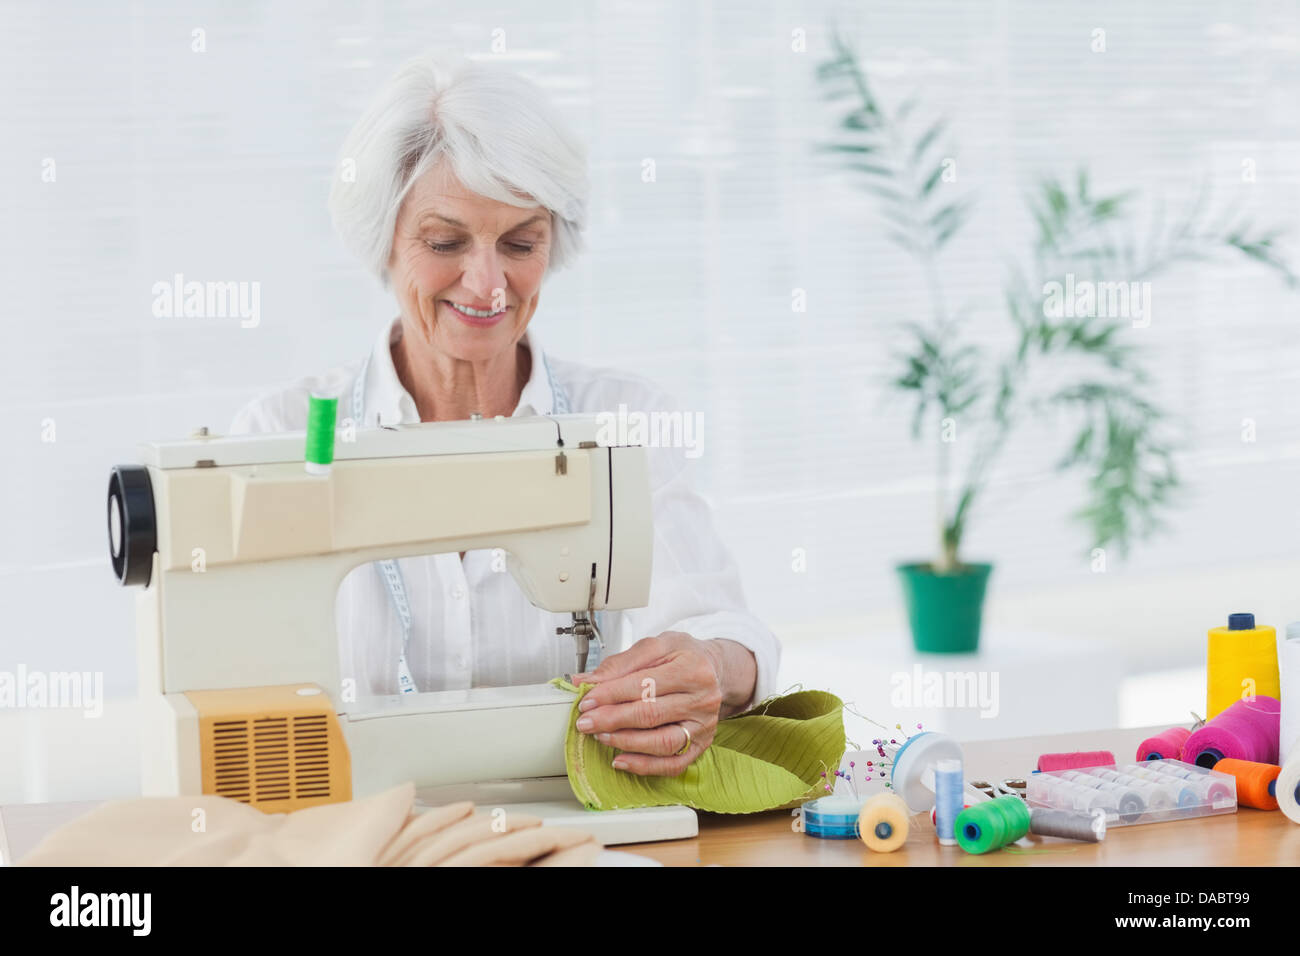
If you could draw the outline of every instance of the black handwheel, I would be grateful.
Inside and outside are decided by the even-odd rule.
[[[107,502],[110,554],[115,574],[123,586],[148,585],[151,577],[153,555],[157,544],[155,509],[151,481],[146,466],[115,466],[110,477]]]

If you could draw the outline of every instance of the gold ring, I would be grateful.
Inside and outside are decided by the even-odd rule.
[[[692,737],[688,729],[682,724],[677,725],[683,730],[686,735],[686,741],[682,748],[673,755],[678,756],[685,754],[690,748],[692,744]]]

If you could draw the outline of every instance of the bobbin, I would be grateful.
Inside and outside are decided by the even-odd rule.
[[[1028,802],[1031,808],[1066,809],[1067,797],[1074,800],[1076,809],[1105,809],[1107,826],[1157,823],[1236,811],[1236,779],[1229,775],[1170,760],[1159,760],[1112,767],[1098,767],[1085,770],[1038,773],[1030,776]],[[1104,794],[1106,799],[1091,804],[1077,791],[1081,788],[1090,788],[1093,794]],[[1300,785],[1300,770],[1298,766],[1296,782]]]

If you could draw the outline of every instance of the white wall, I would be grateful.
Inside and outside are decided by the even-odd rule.
[[[238,405],[266,386],[358,356],[392,308],[332,236],[325,208],[328,178],[343,134],[386,73],[404,57],[437,40],[484,53],[499,27],[513,64],[548,87],[590,144],[595,192],[588,256],[551,280],[536,318],[556,355],[632,367],[665,383],[707,422],[698,475],[742,564],[753,606],[793,640],[843,625],[897,634],[894,561],[928,556],[932,542],[931,450],[910,443],[903,413],[882,391],[897,322],[922,314],[916,268],[884,239],[872,200],[820,166],[811,148],[833,128],[812,76],[836,13],[893,102],[911,91],[951,121],[962,183],[981,198],[976,217],[945,261],[951,295],[971,304],[970,326],[993,343],[1004,328],[999,296],[1003,266],[1031,234],[1021,199],[1039,175],[1089,167],[1099,191],[1138,187],[1177,203],[1208,181],[1218,202],[1292,229],[1300,209],[1300,6],[1207,0],[1136,7],[1128,2],[694,3],[662,4],[492,3],[309,5],[243,3],[7,4],[0,9],[0,502],[0,666],[103,671],[110,694],[133,691],[132,599],[112,581],[105,552],[103,491],[110,465],[131,460],[136,441],[182,436],[201,423],[221,429]],[[1185,427],[1187,492],[1168,532],[1098,576],[1088,571],[1086,535],[1068,519],[1081,485],[1050,473],[1058,440],[1049,427],[1022,434],[970,531],[967,555],[996,561],[990,621],[1023,607],[1039,629],[1098,640],[1098,653],[1121,653],[1131,671],[1196,666],[1206,626],[1252,605],[1276,625],[1300,616],[1293,580],[1300,467],[1300,301],[1271,278],[1243,265],[1202,265],[1161,281],[1153,325],[1133,341],[1149,351],[1159,396]],[[261,282],[261,323],[153,318],[151,286],[179,272],[192,279]],[[809,312],[791,313],[791,289],[807,289]],[[808,550],[807,574],[789,570],[794,547]],[[1088,50],[1094,28],[1107,30],[1107,53]],[[641,182],[643,158],[657,160],[658,182]],[[790,51],[795,28],[807,30],[808,53]],[[1256,160],[1257,182],[1242,183],[1242,158]],[[1257,421],[1258,441],[1239,440],[1245,417]],[[191,52],[193,29],[206,30],[206,53]],[[42,161],[53,158],[58,179],[42,183]],[[50,419],[58,440],[41,442]]]

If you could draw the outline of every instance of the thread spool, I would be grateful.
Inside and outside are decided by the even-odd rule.
[[[1075,809],[1088,810],[1101,809],[1109,813],[1118,814],[1118,795],[1114,790],[1098,788],[1096,779],[1076,771],[1069,771],[1060,779],[1075,788]]]
[[[1184,744],[1192,732],[1185,727],[1177,726],[1166,730],[1141,742],[1138,747],[1136,756],[1138,760],[1180,759]]]
[[[1284,638],[1279,639],[1277,653],[1280,675],[1281,711],[1280,718],[1279,763],[1284,765],[1300,748],[1300,622],[1294,622],[1288,625]]]
[[[1203,726],[1190,735],[1184,746],[1183,761],[1211,770],[1218,761],[1227,757],[1259,763],[1274,764],[1278,762],[1278,745],[1280,729],[1280,704],[1276,698],[1261,695],[1251,699],[1239,699]]]
[[[1054,753],[1041,755],[1038,760],[1037,767],[1038,772],[1049,772],[1076,769],[1099,766],[1113,766],[1116,762],[1114,755],[1109,751],[1090,751],[1088,752]]]
[[[962,801],[963,799],[962,809],[977,803],[984,802],[993,798],[993,795],[987,794],[976,788],[976,783],[967,782],[963,786]],[[935,808],[931,808],[930,813],[930,820],[932,825],[937,825]]]
[[[1280,808],[1286,817],[1295,823],[1300,824],[1300,748],[1298,748],[1282,766],[1281,771],[1275,783],[1275,795]]]
[[[935,766],[939,760],[950,759],[962,760],[961,748],[953,738],[934,732],[924,732],[911,737],[894,753],[891,771],[891,786],[913,812],[923,812],[934,806],[935,777]]]
[[[1145,779],[1129,774],[1119,774],[1116,782],[1130,787],[1139,793],[1146,803],[1146,811],[1157,812],[1172,809],[1179,804],[1179,788],[1165,781]]]
[[[1106,809],[1101,805],[1104,801],[1103,794],[1091,788],[1085,788],[1072,781],[1057,780],[1054,784],[1052,790],[1054,807],[1058,809],[1090,812],[1095,808]]]
[[[1105,812],[1088,813],[1074,810],[1033,808],[1030,812],[1030,831],[1038,835],[1055,837],[1093,843],[1101,842],[1105,836]]]
[[[309,399],[309,405],[304,458],[306,471],[310,474],[323,476],[330,474],[334,455],[334,441],[338,399],[334,397],[327,397],[312,393]]]
[[[1133,770],[1134,775],[1147,780],[1168,785],[1172,791],[1176,802],[1179,807],[1189,807],[1195,805],[1198,801],[1200,792],[1206,788],[1197,788],[1182,778],[1147,768],[1138,768]]]
[[[1044,778],[1041,782],[1046,801],[1051,808],[1064,810],[1089,811],[1098,803],[1098,793],[1090,788],[1086,789],[1073,782],[1057,778]]]
[[[1276,633],[1273,627],[1262,625],[1257,627],[1253,613],[1235,613],[1230,615],[1227,627],[1217,627],[1209,630],[1207,648],[1207,721],[1211,721],[1234,705],[1248,688],[1257,696],[1265,696],[1275,699],[1281,694],[1279,676]],[[1276,762],[1275,758],[1264,762]]]
[[[905,801],[893,792],[884,792],[874,796],[864,803],[859,812],[859,828],[860,838],[871,851],[885,853],[896,851],[905,843],[909,832],[911,811]]]
[[[1135,789],[1127,785],[1109,781],[1098,781],[1097,788],[1112,793],[1115,801],[1115,807],[1121,819],[1126,823],[1134,823],[1147,808],[1147,803],[1142,794]]]
[[[1092,787],[1109,795],[1109,800],[1105,805],[1106,809],[1113,809],[1127,824],[1135,821],[1146,808],[1146,801],[1140,793],[1131,787],[1111,780],[1107,780],[1095,774],[1087,774],[1080,771],[1070,771],[1063,774],[1067,779],[1071,779],[1083,786]]]
[[[962,763],[959,759],[947,758],[935,762],[935,823],[938,840],[941,845],[955,845],[956,841],[953,832],[954,822],[957,816],[963,809],[963,786]]]
[[[983,854],[1010,844],[1022,838],[1030,831],[1030,811],[1023,801],[1013,796],[1002,796],[963,810],[957,817],[954,830],[957,841],[964,851],[973,854]]]
[[[1233,758],[1225,758],[1215,765],[1214,770],[1232,775],[1237,780],[1236,791],[1238,804],[1264,810],[1274,810],[1280,808],[1275,792],[1277,779],[1281,772],[1281,766],[1246,761]]]
[[[1195,801],[1214,803],[1233,798],[1233,790],[1228,787],[1226,783],[1191,765],[1163,763],[1150,765],[1159,768],[1161,772],[1182,780],[1185,786],[1192,789],[1195,795]]]

